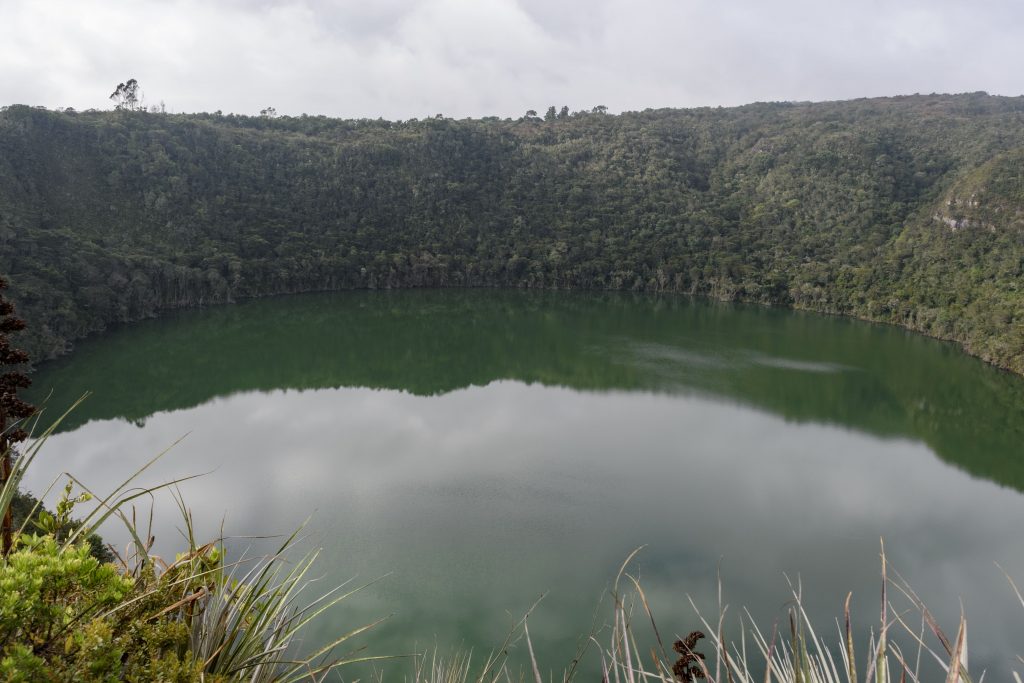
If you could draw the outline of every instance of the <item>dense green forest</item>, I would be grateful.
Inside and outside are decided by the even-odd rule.
[[[732,108],[651,110],[614,115],[592,112],[542,118],[398,121],[131,112],[78,112],[11,106],[0,112],[0,268],[30,329],[21,342],[40,360],[66,352],[74,340],[115,323],[150,317],[163,309],[217,303],[275,293],[356,288],[484,286],[672,291],[721,299],[777,304],[889,322],[962,343],[970,353],[1024,374],[1024,165],[1024,100],[975,93],[816,103],[771,103]]]

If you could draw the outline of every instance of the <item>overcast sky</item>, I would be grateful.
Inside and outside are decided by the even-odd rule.
[[[22,103],[52,107],[112,108],[108,96],[119,82],[136,77],[150,105],[163,100],[172,111],[222,111],[253,114],[270,105],[281,113],[401,119],[430,116],[520,116],[525,110],[565,104],[574,110],[604,104],[612,110],[740,104],[754,101],[844,99],[865,96],[985,90],[994,94],[1024,94],[1024,0],[439,0],[0,0],[0,104]]]

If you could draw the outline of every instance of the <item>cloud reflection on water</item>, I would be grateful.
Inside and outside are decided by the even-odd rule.
[[[188,432],[188,437],[144,475],[142,485],[213,469],[211,474],[181,486],[204,536],[214,535],[223,517],[227,535],[288,533],[312,513],[311,536],[327,547],[322,567],[331,579],[392,575],[339,612],[339,629],[395,611],[372,644],[389,652],[408,652],[411,642],[488,647],[500,642],[510,614],[521,614],[542,591],[550,592],[530,627],[536,641],[550,643],[543,664],[558,670],[572,657],[572,640],[588,630],[593,605],[626,554],[645,543],[638,566],[667,631],[685,631],[695,625],[683,594],[711,609],[718,563],[730,601],[768,622],[781,614],[787,595],[783,573],[802,578],[822,628],[828,628],[848,590],[854,591],[862,624],[870,624],[877,607],[878,539],[884,535],[891,559],[942,619],[955,619],[963,596],[972,630],[972,659],[1005,664],[1017,645],[1008,641],[1024,617],[993,561],[1024,578],[1024,498],[1014,491],[972,478],[940,461],[921,443],[905,439],[882,439],[840,427],[795,423],[755,410],[702,397],[616,391],[596,393],[502,381],[427,398],[399,391],[354,388],[240,393],[188,409],[154,414],[141,428],[121,420],[95,421],[51,439],[28,485],[37,492],[61,469],[77,473],[101,490]],[[181,547],[174,507],[161,496],[156,517],[157,551],[170,556]],[[126,535],[108,524],[107,539],[123,545]]]

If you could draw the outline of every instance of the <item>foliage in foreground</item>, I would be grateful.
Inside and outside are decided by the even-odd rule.
[[[968,671],[966,621],[961,615],[954,639],[949,638],[911,587],[898,575],[890,578],[884,548],[881,555],[882,571],[881,610],[877,630],[872,630],[865,648],[858,649],[847,596],[842,625],[837,621],[836,640],[819,634],[806,612],[799,586],[793,587],[787,625],[775,625],[768,634],[760,628],[746,612],[740,619],[740,641],[727,639],[725,625],[728,608],[720,603],[717,621],[708,621],[693,605],[704,631],[695,631],[673,643],[673,654],[668,653],[641,585],[634,577],[620,572],[614,592],[614,616],[606,646],[599,646],[605,682],[691,683],[701,679],[713,683],[855,683],[884,683],[888,681],[930,681],[939,676],[948,683],[971,683],[975,680]],[[639,647],[635,627],[644,622],[649,624],[655,640],[648,659]],[[698,642],[707,638],[711,656],[698,651]],[[618,585],[624,577],[630,588],[619,593]],[[893,588],[901,600],[898,607],[890,597]]]
[[[187,681],[195,679],[201,667],[187,653],[188,633],[183,622],[172,619],[150,619],[150,612],[163,598],[159,579],[149,581],[154,589],[138,584],[111,564],[102,564],[91,556],[86,543],[62,549],[52,536],[20,536],[16,547],[0,569],[0,629],[4,635],[0,677],[10,681],[69,680]],[[131,603],[131,609],[114,610],[134,596],[137,590],[151,598]]]
[[[881,610],[878,622],[864,643],[853,624],[848,595],[841,618],[826,630],[818,630],[806,612],[799,584],[792,587],[787,623],[763,631],[746,611],[740,616],[738,640],[727,637],[727,605],[721,604],[721,586],[717,619],[706,619],[690,600],[701,628],[669,641],[664,638],[639,580],[625,571],[633,555],[622,566],[611,593],[612,607],[607,624],[588,635],[584,646],[562,676],[563,683],[575,680],[580,656],[596,656],[600,662],[603,683],[842,683],[869,683],[941,681],[948,683],[982,683],[986,673],[972,674],[968,664],[967,623],[962,615],[953,631],[946,633],[906,580],[890,569],[883,547],[881,558],[882,573]],[[472,674],[466,656],[421,661],[414,683],[510,683],[513,679],[504,659],[495,664],[490,658],[478,674]],[[532,670],[531,683],[547,683],[538,668],[525,617],[498,652],[507,655],[509,642],[525,640]],[[1023,607],[1024,598],[1011,578],[1010,585]],[[1021,682],[1020,674],[1013,672],[1014,681]],[[835,637],[826,635],[834,629]]]
[[[125,491],[140,469],[79,522],[70,523],[75,504],[92,499],[91,492],[72,497],[72,479],[53,513],[40,516],[32,510],[14,540],[12,551],[0,559],[0,680],[13,682],[50,681],[238,681],[267,682],[316,681],[335,668],[361,658],[340,658],[335,653],[342,643],[371,626],[357,628],[312,654],[299,654],[293,642],[305,626],[354,592],[338,587],[310,601],[307,597],[308,573],[318,554],[314,552],[294,558],[295,535],[287,538],[275,554],[249,561],[226,562],[222,542],[199,544],[194,540],[190,515],[178,497],[189,541],[188,550],[169,564],[150,552],[153,538],[142,532],[124,510],[134,499],[150,494],[153,489]],[[96,559],[89,540],[92,529],[113,516],[124,522],[135,541],[116,564]],[[13,461],[12,475],[0,491],[0,513],[11,508],[18,485],[53,427]],[[34,517],[43,533],[28,533],[26,525]]]

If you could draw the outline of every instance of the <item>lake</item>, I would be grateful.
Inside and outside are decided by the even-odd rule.
[[[862,634],[878,620],[880,538],[891,562],[951,630],[965,602],[972,665],[1001,680],[1024,647],[1019,639],[1024,613],[996,562],[1019,581],[1024,578],[1024,381],[966,356],[953,346],[889,327],[793,311],[624,294],[463,290],[302,294],[166,315],[81,342],[70,356],[41,367],[31,395],[53,416],[85,391],[92,392],[48,444],[27,485],[38,494],[64,469],[103,491],[182,438],[141,480],[147,484],[205,472],[180,487],[204,538],[227,534],[232,555],[266,546],[253,536],[290,533],[308,517],[306,544],[322,545],[322,583],[382,579],[344,603],[310,638],[314,641],[391,614],[361,642],[375,655],[472,647],[478,659],[501,642],[510,625],[544,594],[529,624],[542,669],[559,675],[574,657],[577,640],[611,612],[601,598],[628,553],[644,545],[632,567],[642,580],[663,632],[685,634],[699,625],[687,597],[716,619],[719,574],[732,621],[745,606],[765,630],[786,616],[790,581],[801,581],[807,606],[820,631],[831,635],[848,591]],[[170,557],[183,547],[180,516],[168,495],[155,500],[156,551]],[[120,548],[129,539],[110,523],[102,534]],[[593,652],[583,658],[587,673],[599,667]]]

